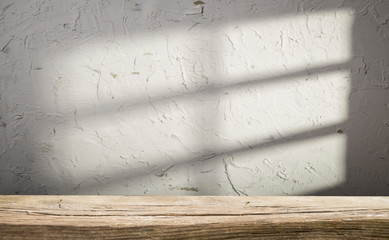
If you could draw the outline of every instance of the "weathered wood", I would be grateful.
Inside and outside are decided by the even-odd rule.
[[[389,198],[385,197],[205,197],[178,197],[166,196],[152,197],[118,196],[0,196],[0,238],[5,239],[21,238],[52,239],[64,238],[75,239],[79,238],[108,239],[141,239],[145,238],[168,239],[192,239],[259,238],[272,238],[276,239],[285,238],[348,238],[352,239],[369,238],[389,238]]]

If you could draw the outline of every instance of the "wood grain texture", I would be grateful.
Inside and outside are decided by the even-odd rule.
[[[56,239],[60,238],[79,239],[212,239],[239,238],[248,239],[263,238],[275,239],[290,238],[347,238],[351,239],[370,238],[389,238],[389,197],[216,197],[200,196],[192,197],[160,196],[156,197],[146,196],[139,197],[135,196],[0,196],[0,239],[18,239],[22,238],[37,239]]]

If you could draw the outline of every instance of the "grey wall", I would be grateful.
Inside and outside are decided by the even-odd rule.
[[[295,0],[175,1],[160,0],[102,1],[17,1],[3,0],[0,6],[0,194],[88,194],[161,195],[389,195],[389,1],[299,1]]]

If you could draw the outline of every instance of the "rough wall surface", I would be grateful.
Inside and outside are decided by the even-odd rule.
[[[22,1],[1,0],[0,5],[0,194],[77,194],[170,195],[300,195],[304,194],[389,195],[389,1],[235,0],[172,1],[164,0],[98,1],[77,0],[69,1],[52,0]]]

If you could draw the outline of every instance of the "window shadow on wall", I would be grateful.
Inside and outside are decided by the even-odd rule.
[[[281,83],[297,77],[313,76],[347,69],[351,74],[351,91],[348,101],[348,117],[346,121],[294,134],[265,140],[258,136],[258,141],[245,146],[239,145],[234,147],[214,149],[207,147],[206,141],[202,152],[194,158],[180,157],[175,157],[174,161],[168,162],[151,167],[147,166],[140,171],[133,171],[126,175],[122,175],[123,168],[119,173],[111,172],[109,181],[100,183],[82,183],[82,189],[96,189],[118,185],[129,184],[135,180],[146,178],[151,179],[156,176],[166,177],[173,165],[176,172],[208,162],[217,161],[223,175],[231,185],[232,193],[239,195],[248,194],[241,188],[235,187],[228,170],[234,155],[259,151],[276,146],[315,139],[333,134],[346,135],[347,139],[347,145],[345,161],[346,177],[345,184],[307,193],[307,195],[389,195],[389,124],[388,106],[383,103],[389,104],[388,75],[389,48],[387,47],[389,31],[387,25],[387,21],[380,22],[380,18],[368,11],[374,11],[373,4],[366,6],[360,6],[356,3],[350,3],[356,11],[356,15],[352,31],[352,59],[348,62],[311,68],[267,78],[253,78],[248,81],[232,84],[216,85],[185,93],[151,98],[146,101],[138,101],[123,103],[130,109],[140,109],[165,101],[180,101],[200,95],[212,96],[217,95],[222,95],[231,90],[269,84],[276,82]],[[189,181],[190,185],[181,188],[187,190],[186,194],[196,194],[219,195],[218,191],[212,192],[202,192],[202,180],[195,180],[202,177],[194,175]],[[113,115],[119,103],[103,106],[104,110],[90,115],[80,115],[79,118],[90,119]],[[317,10],[324,11],[333,9],[324,1],[316,1]],[[209,116],[213,116],[212,108],[205,106],[199,113]],[[286,8],[279,11],[269,11],[277,14],[276,18],[290,14]],[[10,187],[2,190],[2,194],[13,194],[19,190]],[[74,194],[78,186],[72,186],[69,191],[59,191],[58,194]],[[28,194],[45,194],[37,188],[20,193]],[[9,160],[3,157],[0,165],[4,173]],[[312,5],[308,4],[302,12],[313,11]],[[27,174],[22,171],[13,174],[18,178]],[[267,12],[258,18],[272,18]],[[40,156],[32,155],[33,161],[40,161]],[[388,15],[389,5],[383,5]],[[74,117],[70,115],[64,119],[70,119]],[[197,141],[202,144],[204,138]],[[197,181],[201,184],[191,184]],[[206,130],[209,126],[203,126]],[[39,172],[39,169],[31,169]]]

